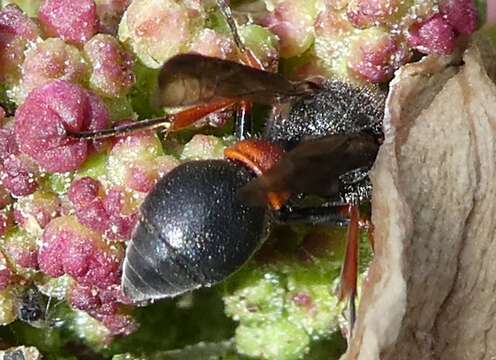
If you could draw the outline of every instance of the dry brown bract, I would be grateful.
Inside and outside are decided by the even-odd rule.
[[[447,58],[428,58],[419,63],[409,65],[400,70],[391,85],[385,120],[386,138],[372,172],[374,191],[372,203],[376,245],[376,255],[365,284],[354,338],[345,359],[423,360],[434,359],[496,359],[496,293],[496,85],[488,74],[494,73],[483,64],[496,63],[496,55],[486,47],[473,45],[463,55],[464,65],[451,67]]]

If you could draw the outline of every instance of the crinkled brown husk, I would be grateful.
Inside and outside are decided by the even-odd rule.
[[[496,67],[496,51],[479,40],[473,42],[463,55],[463,65],[453,65],[453,58],[429,57],[418,63],[408,65],[399,70],[390,86],[384,128],[387,135],[371,174],[374,189],[372,205],[375,228],[376,255],[365,283],[353,339],[344,359],[414,359],[496,359],[496,284],[496,87],[493,81]]]

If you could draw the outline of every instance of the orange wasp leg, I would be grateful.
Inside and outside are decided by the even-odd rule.
[[[338,297],[339,301],[348,300],[348,316],[349,316],[347,337],[349,342],[352,336],[353,329],[356,318],[356,312],[355,305],[357,285],[358,263],[359,213],[357,205],[350,205],[348,209],[350,220],[348,227],[345,254],[340,280],[340,285],[338,291]]]
[[[212,102],[207,104],[196,106],[174,114],[165,115],[165,116],[117,126],[113,128],[95,131],[90,131],[76,132],[68,131],[68,135],[74,138],[85,139],[100,139],[127,134],[131,132],[147,130],[159,128],[165,128],[169,131],[177,131],[188,127],[211,113],[215,112],[234,105],[235,100],[224,100]]]
[[[168,130],[171,131],[177,131],[188,127],[204,117],[210,114],[232,106],[237,102],[233,100],[221,100],[202,105],[197,106],[190,109],[185,110],[176,114],[170,115],[171,120],[172,124]]]

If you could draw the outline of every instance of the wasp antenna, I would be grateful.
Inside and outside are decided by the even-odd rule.
[[[138,131],[149,130],[157,128],[168,128],[171,124],[171,120],[168,115],[164,117],[154,118],[128,124],[116,126],[116,127],[108,129],[93,131],[85,131],[79,132],[67,131],[67,134],[71,137],[79,139],[95,140],[102,139],[125,134]]]
[[[246,47],[239,34],[237,25],[232,13],[231,9],[225,0],[217,0],[217,4],[225,18],[231,31],[233,37],[237,47],[242,54],[243,60],[244,63],[252,67],[262,70],[264,69],[264,65],[260,61],[253,53],[250,49]]]
[[[217,0],[217,4],[225,18],[232,33],[235,42],[237,46],[240,50],[242,52],[246,52],[246,48],[239,34],[238,30],[237,25],[232,14],[232,12],[229,6],[226,2],[225,0]]]

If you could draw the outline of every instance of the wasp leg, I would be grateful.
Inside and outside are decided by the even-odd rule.
[[[170,126],[171,122],[168,116],[159,118],[147,119],[142,121],[121,125],[116,126],[112,128],[101,130],[93,131],[89,131],[75,132],[67,130],[67,133],[69,137],[80,139],[94,140],[107,138],[115,136],[121,136],[130,133],[138,131],[149,130],[157,128],[166,128]]]
[[[335,200],[318,207],[297,207],[293,208],[287,204],[273,214],[274,219],[276,222],[289,224],[293,223],[320,224],[343,226],[348,226],[345,253],[340,278],[340,284],[337,292],[338,300],[347,302],[347,316],[348,320],[347,339],[349,344],[351,339],[356,318],[356,298],[357,292],[359,233],[359,229],[363,227],[367,228],[370,242],[373,250],[374,243],[372,233],[373,229],[369,215],[363,218],[360,215],[359,207],[354,203],[345,205],[346,200],[339,198]]]
[[[234,100],[222,100],[200,105],[194,107],[175,114],[169,115],[172,119],[172,124],[168,131],[177,131],[186,128],[190,126],[204,117],[214,112],[219,111],[232,106],[236,103]]]
[[[347,211],[343,211],[343,206],[331,204],[329,205],[314,207],[292,207],[288,205],[284,206],[278,211],[274,213],[274,221],[285,224],[295,224],[302,223],[316,225],[321,225],[326,224],[328,225],[347,226],[350,222]]]
[[[340,279],[340,285],[338,291],[338,297],[340,301],[348,301],[348,324],[347,339],[349,344],[352,335],[356,316],[355,303],[357,284],[358,262],[358,242],[359,220],[359,213],[357,205],[350,205],[349,208],[350,222],[348,228],[344,262],[343,263]]]
[[[261,63],[250,50],[246,48],[239,34],[236,23],[232,14],[232,12],[225,0],[217,0],[217,5],[220,9],[229,27],[237,47],[240,53],[242,62],[252,67],[263,70],[263,67]],[[235,135],[238,140],[245,140],[251,135],[252,131],[251,111],[252,105],[249,101],[241,101],[236,111],[235,126]]]
[[[229,6],[225,0],[217,0],[217,5],[221,11],[229,27],[236,45],[239,51],[241,60],[245,64],[257,69],[263,70],[264,68],[262,64],[253,53],[251,50],[246,47],[239,34],[236,22],[232,14],[232,12]],[[236,111],[235,126],[235,135],[238,140],[244,140],[250,137],[252,130],[252,125],[251,112],[252,104],[247,101],[241,101]]]
[[[217,5],[221,11],[229,27],[232,34],[237,47],[243,52],[244,50],[245,52],[245,46],[241,39],[241,38],[237,30],[237,26],[232,14],[232,12],[229,6],[226,2],[225,0],[217,0]]]
[[[236,103],[232,100],[223,100],[193,107],[180,112],[153,119],[149,119],[118,126],[108,129],[93,131],[86,131],[80,132],[66,131],[70,137],[81,139],[101,139],[125,134],[133,132],[153,129],[158,128],[165,128],[169,131],[177,131],[188,127],[209,114],[229,107]]]
[[[251,103],[247,101],[242,101],[239,105],[236,112],[235,123],[235,135],[238,140],[244,140],[251,137],[252,130]]]
[[[331,203],[326,206],[314,207],[303,207],[291,208],[288,204],[273,214],[276,222],[289,224],[294,223],[319,224],[324,224],[342,226],[348,226],[345,254],[340,279],[340,284],[337,295],[340,301],[347,301],[347,307],[348,327],[347,331],[348,343],[351,338],[356,318],[356,300],[358,265],[358,248],[360,221],[358,206],[354,205],[343,206],[340,202],[335,203]],[[367,221],[367,225],[371,224]]]
[[[239,34],[236,22],[232,14],[232,12],[229,6],[225,0],[217,0],[216,2],[224,17],[229,27],[236,45],[238,49],[241,54],[241,59],[245,64],[258,69],[263,70],[263,65],[257,57],[253,53],[251,50],[246,47]]]
[[[255,55],[250,49],[245,47],[245,49],[240,53],[242,54],[241,59],[243,63],[254,68],[261,70],[265,70],[265,68],[263,64]]]

